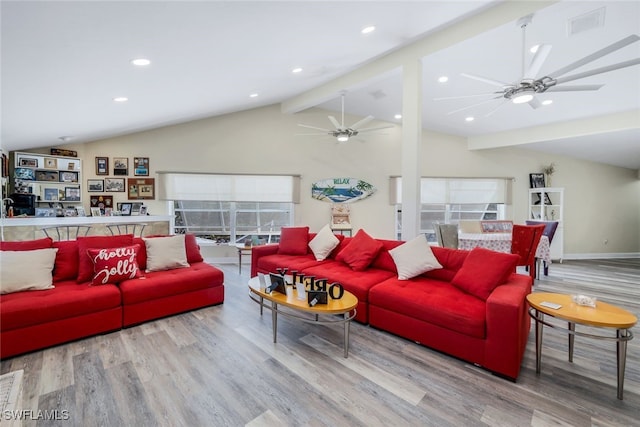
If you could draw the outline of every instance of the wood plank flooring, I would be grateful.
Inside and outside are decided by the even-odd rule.
[[[483,369],[384,332],[353,322],[349,358],[342,358],[342,327],[311,325],[280,317],[277,344],[272,343],[270,311],[260,317],[258,306],[249,299],[247,289],[248,267],[239,276],[237,265],[221,265],[225,273],[226,295],[225,304],[166,318],[146,324],[1,361],[0,373],[24,369],[22,408],[34,411],[68,410],[69,420],[26,420],[24,426],[462,426],[640,426],[640,336],[629,342],[623,402],[616,398],[616,352],[614,343],[577,337],[573,364],[567,361],[567,338],[559,331],[545,329],[541,375],[535,373],[534,333],[532,329],[520,377],[516,383],[492,375]],[[621,306],[640,316],[640,259],[571,261],[551,265],[549,276],[537,281],[535,291],[582,293]]]

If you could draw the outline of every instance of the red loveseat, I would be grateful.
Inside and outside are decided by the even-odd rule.
[[[185,235],[185,245],[188,267],[146,273],[147,257],[144,241],[131,235],[118,236],[91,236],[72,241],[53,242],[50,238],[19,242],[0,242],[0,250],[5,251],[34,251],[39,249],[56,248],[53,282],[54,288],[41,290],[24,290],[0,295],[0,358],[5,358],[93,335],[114,331],[122,328],[165,316],[224,302],[224,277],[222,271],[204,262],[193,235]],[[86,254],[88,248],[114,248],[139,244],[136,260],[142,277],[124,280],[117,284],[92,285],[93,272],[91,260]]]
[[[253,247],[251,274],[264,273],[277,273],[276,268],[286,267],[317,278],[327,278],[330,282],[339,282],[349,291],[358,297],[359,302],[356,320],[411,340],[480,366],[496,374],[515,380],[518,376],[530,328],[530,321],[525,298],[531,291],[532,280],[529,276],[515,274],[515,256],[481,249],[466,251],[437,247],[430,248],[441,267],[406,280],[399,279],[398,269],[390,251],[406,242],[377,239],[378,249],[369,263],[362,269],[362,262],[355,271],[344,254],[360,232],[354,238],[338,236],[340,243],[324,260],[318,261],[308,244],[316,235],[309,232],[304,239],[306,250],[302,253],[302,233],[308,227],[298,227],[298,243],[293,245],[288,230],[283,230],[280,244]],[[358,251],[352,250],[359,258],[368,249],[360,245]],[[292,254],[291,247],[296,247],[297,254]]]

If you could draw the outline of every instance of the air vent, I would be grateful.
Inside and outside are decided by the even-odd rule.
[[[571,36],[590,30],[604,26],[605,11],[606,7],[603,7],[573,18],[569,19],[567,23],[567,27],[568,35]]]

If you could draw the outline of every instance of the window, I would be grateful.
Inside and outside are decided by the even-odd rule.
[[[437,242],[433,224],[438,222],[456,224],[463,220],[500,220],[505,219],[505,206],[509,199],[511,181],[506,179],[480,178],[421,178],[421,184],[420,233],[425,234],[429,242]],[[396,221],[397,239],[401,238],[402,205],[401,200],[401,178],[393,178],[391,188],[395,192],[397,205],[396,214]]]
[[[278,242],[281,227],[293,225],[293,209],[299,190],[299,177],[291,176],[281,176],[198,174],[160,172],[159,193],[161,199],[170,200],[175,218],[175,233],[192,233],[220,244],[252,242],[254,244]]]

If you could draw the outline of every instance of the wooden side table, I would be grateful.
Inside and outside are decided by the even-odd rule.
[[[238,274],[241,274],[242,260],[243,255],[247,255],[251,256],[252,250],[252,246],[236,245],[237,250],[238,254]]]

